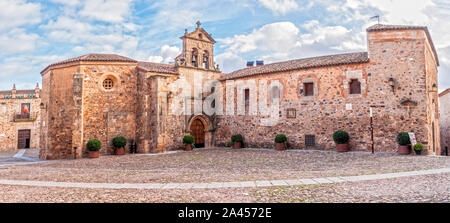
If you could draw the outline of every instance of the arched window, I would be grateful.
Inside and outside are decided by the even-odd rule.
[[[274,86],[271,88],[270,97],[270,102],[272,102],[276,99],[278,99],[279,101],[281,93],[280,90],[281,89],[277,86]]]
[[[351,79],[350,86],[350,94],[361,94],[361,84],[358,79]]]
[[[197,67],[198,67],[198,52],[196,48],[194,48],[192,52],[192,58],[191,62],[192,66]]]
[[[203,61],[202,65],[203,63],[203,68],[205,69],[209,69],[209,55],[208,51],[204,51],[203,54]]]

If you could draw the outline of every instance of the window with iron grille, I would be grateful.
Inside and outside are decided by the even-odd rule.
[[[305,145],[308,146],[315,146],[315,135],[305,135]]]
[[[114,83],[112,79],[110,78],[108,78],[103,81],[103,85],[104,89],[109,90],[113,88],[114,87]]]

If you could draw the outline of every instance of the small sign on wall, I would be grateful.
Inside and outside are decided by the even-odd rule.
[[[416,143],[417,145],[417,141],[414,133],[413,132],[409,132],[408,134],[410,138],[410,141],[413,148]]]
[[[0,134],[0,137],[4,137],[6,135],[4,134]]]
[[[352,110],[352,104],[346,104],[346,110]]]
[[[291,109],[287,109],[287,118],[296,118],[296,109],[292,108]]]

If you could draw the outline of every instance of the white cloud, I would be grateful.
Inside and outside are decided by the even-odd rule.
[[[266,8],[270,10],[275,14],[281,14],[283,15],[289,12],[297,10],[299,7],[296,1],[294,0],[259,0],[260,3]]]
[[[130,15],[131,11],[131,6],[132,0],[90,0],[84,2],[84,8],[80,11],[80,15],[95,20],[113,23],[118,23],[122,22]]]
[[[241,68],[245,66],[245,62],[242,57],[248,58],[248,60],[263,59],[268,63],[292,59],[303,58],[313,56],[319,56],[338,52],[359,51],[366,50],[365,41],[365,33],[363,34],[358,31],[354,31],[341,26],[326,26],[321,24],[315,20],[307,22],[299,27],[290,22],[282,22],[267,24],[247,35],[236,35],[232,37],[218,40],[226,52],[217,56],[216,59],[225,71],[229,72],[237,68]]]
[[[158,63],[170,63],[174,62],[175,56],[176,58],[179,54],[180,56],[181,51],[178,47],[174,46],[165,45],[161,47],[160,54],[157,56],[150,56],[148,59],[148,61]]]
[[[80,5],[80,1],[78,0],[50,0],[51,2],[64,5],[70,6],[72,7]]]
[[[29,25],[39,23],[41,20],[41,11],[40,13],[41,8],[40,4],[36,3],[29,3],[24,0],[0,0],[0,7],[1,11],[0,16],[0,31],[9,29],[25,25]]]
[[[0,34],[0,55],[5,54],[11,54],[22,53],[32,51],[34,50],[36,46],[36,42],[39,38],[39,35],[35,34],[30,34],[26,33],[24,29],[23,29],[17,28],[19,29],[14,29],[8,32],[9,33]]]
[[[243,68],[245,65],[245,60],[243,59],[239,56],[231,52],[225,52],[225,53],[215,56],[215,59],[216,63],[220,65],[221,71],[226,73],[230,72]]]
[[[233,52],[240,53],[244,53],[256,50],[267,51],[283,51],[288,50],[294,46],[298,45],[298,38],[299,30],[293,23],[289,22],[281,22],[277,23],[273,23],[265,25],[258,29],[254,30],[251,34],[247,35],[236,35],[232,38],[228,38],[217,40],[222,43],[224,47]]]

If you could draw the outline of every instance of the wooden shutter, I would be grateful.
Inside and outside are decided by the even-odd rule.
[[[350,83],[350,94],[361,94],[361,86],[360,82],[356,79],[352,79]]]
[[[303,95],[308,96],[313,96],[314,94],[314,83],[304,83],[304,88],[305,94]]]

